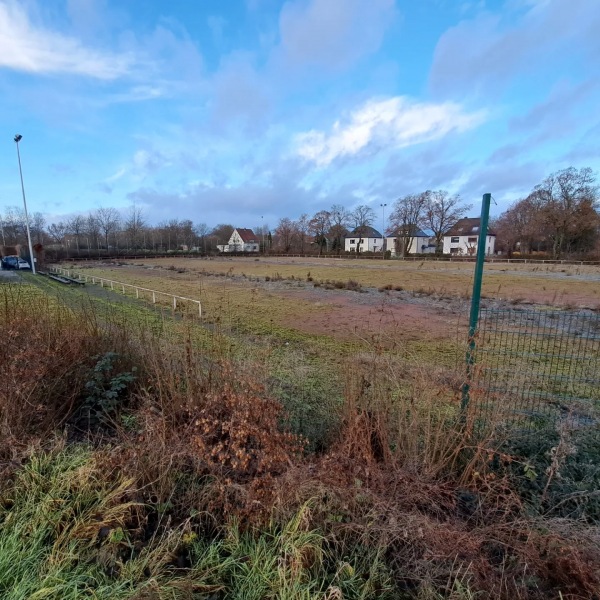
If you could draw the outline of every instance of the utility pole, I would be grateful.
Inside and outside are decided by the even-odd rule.
[[[30,254],[31,266],[32,273],[35,275],[36,274],[35,263],[35,257],[34,257],[30,231],[28,214],[23,179],[19,147],[19,143],[22,138],[21,134],[16,134],[14,137],[17,149],[19,167],[22,192],[24,207],[26,223],[26,227],[29,250]]]
[[[382,209],[382,234],[383,238],[382,245],[382,253],[384,259],[385,257],[386,246],[385,225],[385,208],[387,205],[387,203],[383,203],[380,205]]]
[[[6,244],[4,230],[4,225],[2,217],[0,215],[0,227],[2,238],[2,243],[4,247]]]

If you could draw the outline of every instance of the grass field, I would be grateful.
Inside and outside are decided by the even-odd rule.
[[[400,286],[409,291],[429,292],[444,296],[464,297],[470,294],[472,285],[473,263],[457,263],[426,261],[416,262],[301,258],[293,259],[264,257],[258,258],[220,258],[207,260],[174,258],[143,260],[143,264],[186,269],[190,272],[234,276],[306,279],[311,276],[314,281],[343,281],[354,280],[366,287],[379,288],[386,285]],[[483,292],[484,296],[505,301],[523,300],[541,304],[597,307],[600,302],[600,266],[514,264],[504,264],[494,263],[486,265]]]
[[[401,265],[313,265],[261,260],[191,260],[129,265],[81,265],[78,272],[198,299],[203,303],[203,321],[182,302],[178,308],[93,285],[70,287],[26,274],[19,285],[0,285],[0,357],[5,373],[0,386],[0,594],[8,598],[238,599],[323,600],[363,599],[594,598],[600,590],[600,502],[597,497],[600,457],[596,445],[573,447],[573,439],[560,432],[535,440],[537,447],[499,445],[493,417],[476,439],[471,435],[474,411],[460,413],[460,389],[464,376],[468,272],[463,264],[438,277],[429,272],[429,288]],[[542,275],[550,286],[579,276],[581,296],[594,295],[593,272],[566,274],[559,270]],[[499,276],[517,278],[522,286],[536,271]],[[512,301],[485,300],[491,306],[520,306]]]

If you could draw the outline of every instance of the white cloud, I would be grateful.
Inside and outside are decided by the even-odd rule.
[[[280,23],[281,48],[287,62],[293,65],[324,66],[336,68],[347,66],[362,56],[376,51],[381,44],[386,29],[393,21],[395,15],[394,0],[328,0],[295,0],[286,3],[281,10]]]
[[[465,113],[459,104],[453,103],[432,104],[415,102],[405,97],[400,96],[382,100],[371,100],[350,114],[344,122],[335,122],[330,133],[314,130],[300,134],[296,137],[297,153],[303,158],[320,166],[326,166],[336,159],[388,148],[398,148],[438,139],[454,131],[463,131],[481,123],[484,118],[484,112]]]
[[[33,24],[22,7],[15,3],[1,2],[0,7],[0,67],[33,73],[46,74],[66,73],[86,76],[103,80],[113,80],[128,74],[133,65],[133,57],[129,54],[103,53],[87,48],[76,38],[67,36]]]

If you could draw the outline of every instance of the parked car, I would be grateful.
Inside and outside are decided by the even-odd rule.
[[[15,270],[29,269],[31,268],[29,263],[25,260],[17,256],[7,256],[2,258],[1,263],[3,269],[17,269]]]
[[[3,270],[4,269],[17,269],[18,267],[18,262],[19,258],[16,256],[7,256],[2,258],[1,262]]]

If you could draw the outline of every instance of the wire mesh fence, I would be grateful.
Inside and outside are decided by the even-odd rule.
[[[475,410],[482,423],[494,418],[510,431],[511,436],[539,434],[562,427],[580,435],[595,436],[600,444],[600,315],[591,311],[567,311],[536,309],[499,309],[483,308],[480,312],[475,361],[474,386],[479,391]]]

